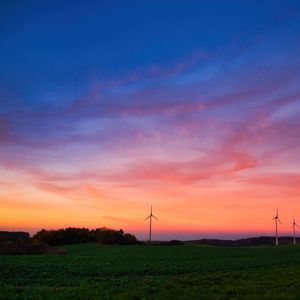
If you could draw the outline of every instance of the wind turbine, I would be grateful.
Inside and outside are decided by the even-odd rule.
[[[144,220],[150,219],[150,223],[149,234],[149,242],[151,242],[152,230],[152,218],[154,218],[159,221],[153,214],[152,211],[152,204],[151,206],[150,215]]]
[[[277,209],[276,216],[272,219],[275,220],[276,235],[276,246],[278,246],[278,222],[281,224],[278,214],[278,207]]]
[[[296,234],[295,227],[297,226],[298,228],[298,226],[295,221],[295,218],[293,218],[293,230],[294,238],[293,236],[294,245],[296,245]]]

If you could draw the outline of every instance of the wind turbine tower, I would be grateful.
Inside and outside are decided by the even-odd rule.
[[[295,217],[293,223],[293,235],[294,233],[293,238],[294,245],[296,245],[296,232],[295,227],[297,226],[298,228],[298,226],[295,221]]]
[[[159,220],[153,215],[152,210],[152,204],[151,207],[150,214],[145,220],[149,219],[150,222],[149,227],[149,240],[147,241],[151,242],[152,234],[152,218],[155,218],[158,222]]]
[[[272,219],[275,220],[276,237],[276,246],[278,246],[278,222],[281,224],[278,214],[278,207],[277,209],[276,216]]]

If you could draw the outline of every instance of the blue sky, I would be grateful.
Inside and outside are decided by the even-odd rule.
[[[264,34],[274,31],[283,24],[296,17],[299,10],[299,2],[279,1],[215,1],[210,2],[194,1],[185,4],[181,1],[152,2],[97,1],[85,3],[81,1],[48,1],[41,3],[37,1],[8,1],[2,4],[1,15],[1,58],[1,80],[5,85],[6,92],[20,94],[21,98],[27,97],[27,103],[40,102],[45,90],[69,89],[68,93],[79,93],[89,87],[91,81],[106,79],[133,71],[143,69],[153,65],[171,65],[200,51],[219,56],[232,55],[255,42]]]

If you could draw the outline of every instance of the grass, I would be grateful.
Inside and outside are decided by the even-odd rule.
[[[13,256],[0,256],[0,299],[128,299],[300,299],[300,246],[234,248],[194,246],[102,246],[96,244],[66,245],[67,255]]]

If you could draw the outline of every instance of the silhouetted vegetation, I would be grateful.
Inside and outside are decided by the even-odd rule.
[[[274,245],[275,243],[275,239],[274,237],[266,236],[260,236],[262,237],[244,238],[246,239],[231,240],[209,239],[194,240],[190,241],[186,241],[185,244],[196,244],[202,245],[223,246],[255,246],[270,245]],[[294,243],[293,242],[293,237],[289,237],[288,236],[284,237],[279,237],[279,244],[285,245]],[[297,243],[300,243],[300,239],[298,237],[297,239]]]
[[[86,228],[75,228],[70,228],[55,230],[46,230],[44,229],[40,231],[33,236],[33,240],[41,243],[55,246],[58,245],[97,242],[101,244],[115,245],[135,244],[138,242],[135,236],[128,233],[124,233],[122,229],[118,231],[111,229],[105,227],[96,229],[90,230]]]
[[[172,240],[170,241],[153,241],[145,243],[146,245],[157,246],[155,245],[160,246],[175,246],[184,245],[184,242],[179,240]]]
[[[3,241],[9,241],[24,240],[28,240],[30,238],[30,234],[27,232],[14,232],[4,231],[0,231],[0,242]]]
[[[98,242],[96,243],[111,245],[122,245],[137,244],[138,242],[135,236],[128,233],[124,233],[122,229],[117,231],[112,229],[104,228],[100,228],[91,230],[84,228],[65,228],[67,229],[51,230],[42,230],[37,233],[31,238],[28,232],[16,232],[0,231],[0,255],[34,254],[53,253],[60,254],[65,253],[63,250],[53,246],[72,244]]]
[[[34,242],[30,237],[29,233],[25,232],[16,232],[0,231],[0,255],[7,255],[30,254],[40,254],[48,252],[52,249],[43,244],[38,242]]]

